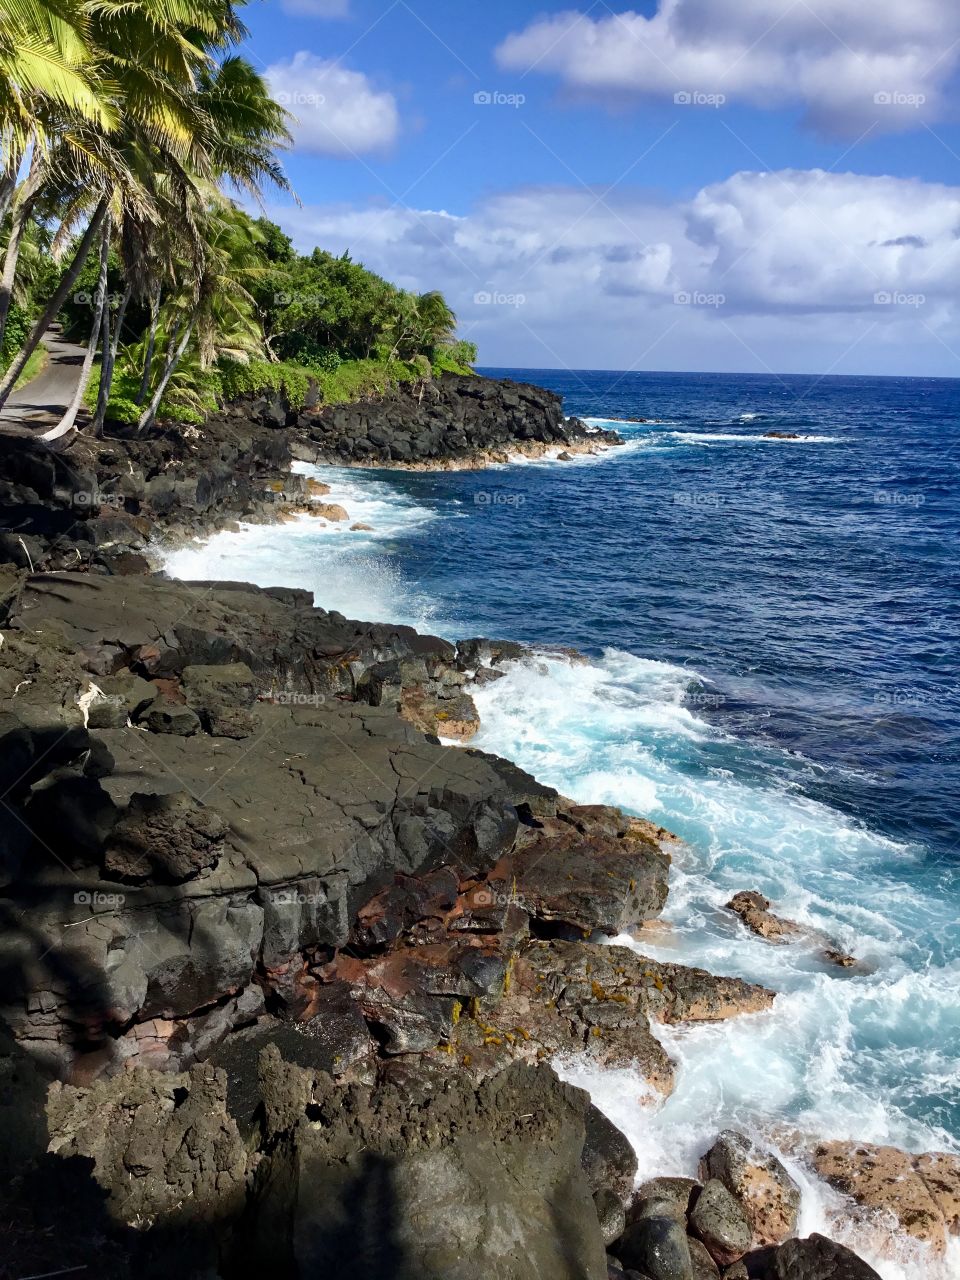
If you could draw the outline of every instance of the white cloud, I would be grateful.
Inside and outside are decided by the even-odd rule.
[[[613,98],[644,96],[672,101],[677,93],[708,95],[765,107],[800,105],[817,127],[842,132],[912,128],[940,114],[945,86],[960,61],[960,8],[954,0],[855,0],[716,0],[662,0],[650,19],[630,10],[594,18],[571,10],[541,18],[504,40],[496,54],[504,69],[555,73],[570,90]]]
[[[356,259],[411,289],[443,288],[487,364],[586,367],[815,371],[960,373],[960,188],[902,179],[809,171],[740,173],[700,191],[691,201],[666,205],[641,192],[592,192],[579,188],[532,188],[501,194],[462,217],[441,211],[345,206],[311,207],[279,215],[302,249],[318,244],[337,252],[348,248]]]
[[[385,148],[395,141],[399,130],[399,116],[395,98],[391,93],[375,89],[366,75],[343,67],[333,60],[326,60],[302,49],[289,60],[272,64],[267,70],[266,77],[274,95],[296,118],[293,130],[296,148],[306,152],[333,155],[361,154]]]
[[[350,12],[350,0],[281,0],[281,7],[285,13],[296,16],[305,16],[323,19],[340,19],[348,17]]]

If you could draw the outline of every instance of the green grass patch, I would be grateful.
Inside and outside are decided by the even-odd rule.
[[[49,362],[49,354],[43,346],[38,346],[30,356],[23,371],[14,385],[14,391],[26,385],[40,374],[47,366]],[[7,363],[3,368],[9,367]]]

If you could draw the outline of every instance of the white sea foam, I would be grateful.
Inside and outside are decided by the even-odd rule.
[[[282,524],[243,524],[238,532],[224,532],[180,548],[164,557],[164,569],[180,579],[228,579],[248,581],[261,586],[293,586],[312,590],[320,606],[371,621],[390,621],[434,629],[439,625],[432,602],[402,573],[391,550],[391,540],[425,528],[440,516],[438,511],[407,499],[388,483],[348,468],[317,467],[295,462],[293,469],[330,485],[332,491],[318,500],[344,507],[350,519],[330,522],[304,514]],[[459,509],[451,504],[443,513],[445,519],[457,519]],[[350,530],[357,523],[371,526],[370,530]]]
[[[668,433],[673,439],[685,444],[699,444],[728,443],[773,445],[780,444],[841,443],[841,437],[819,434],[797,434],[786,437],[779,437],[767,434],[751,434],[724,432],[675,431]]]
[[[777,786],[747,745],[723,734],[697,714],[708,694],[693,671],[609,650],[601,660],[583,665],[548,655],[510,666],[506,676],[476,692],[483,728],[475,745],[506,755],[580,802],[615,803],[665,824],[689,842],[674,861],[665,920],[669,930],[643,939],[643,953],[763,983],[781,993],[770,1012],[720,1023],[657,1030],[679,1067],[677,1089],[666,1103],[657,1103],[634,1072],[602,1072],[581,1062],[563,1063],[564,1075],[585,1086],[636,1146],[642,1175],[691,1173],[721,1128],[736,1127],[781,1146],[794,1161],[818,1138],[856,1138],[915,1150],[960,1149],[938,1121],[942,1103],[960,1101],[960,962],[932,955],[930,942],[956,919],[948,888],[922,877],[922,852],[882,838],[835,811]],[[914,1246],[897,1236],[897,1256],[879,1258],[871,1234],[836,1219],[837,1197],[805,1168],[797,1167],[804,1191],[802,1231],[817,1230],[849,1241],[888,1280],[924,1275],[947,1280],[960,1254],[942,1264],[917,1256]],[[862,960],[868,972],[850,973],[825,964],[815,945],[773,946],[750,934],[724,906],[733,891],[759,888],[793,919],[825,931]],[[614,940],[640,950],[632,937]]]

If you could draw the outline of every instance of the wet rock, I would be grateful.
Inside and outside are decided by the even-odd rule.
[[[632,1146],[624,1134],[592,1103],[585,1114],[585,1137],[582,1162],[589,1184],[595,1193],[606,1188],[616,1193],[623,1202],[631,1196],[637,1169],[637,1158]]]
[[[778,916],[770,911],[771,902],[756,891],[742,891],[727,903],[727,908],[735,913],[752,932],[775,944],[783,944],[794,941],[811,941],[821,945],[824,958],[840,967],[849,968],[857,964],[856,959],[846,953],[822,933]]]
[[[719,1280],[720,1272],[717,1264],[706,1247],[699,1239],[688,1236],[688,1243],[693,1271],[694,1280]]]
[[[721,1265],[729,1265],[739,1260],[751,1246],[752,1230],[738,1202],[718,1179],[709,1179],[704,1185],[693,1205],[689,1218],[691,1232],[704,1243],[714,1261]]]
[[[693,1179],[680,1177],[660,1177],[643,1182],[636,1190],[633,1203],[636,1209],[632,1208],[629,1212],[631,1216],[646,1202],[654,1200],[664,1203],[666,1216],[674,1216],[681,1220],[685,1221],[689,1212],[694,1193],[700,1191],[700,1184]]]
[[[694,1280],[694,1271],[685,1229],[675,1218],[651,1216],[642,1218],[629,1225],[616,1246],[616,1254],[626,1267],[637,1270],[652,1280]]]
[[[324,503],[313,503],[310,509],[310,513],[316,516],[335,522],[341,522],[349,519],[349,515],[345,508],[338,504]]]
[[[616,1242],[622,1235],[626,1225],[625,1211],[621,1198],[614,1191],[604,1188],[594,1193],[594,1200],[604,1246],[608,1247]]]
[[[845,1246],[816,1233],[805,1239],[791,1239],[778,1247],[769,1249],[748,1258],[748,1274],[758,1280],[881,1280],[877,1272]]]
[[[729,1130],[721,1133],[701,1162],[701,1176],[705,1179],[718,1179],[739,1202],[752,1228],[754,1246],[760,1246],[780,1243],[796,1232],[801,1199],[800,1189],[774,1154],[759,1149],[743,1134]]]
[[[847,1142],[820,1143],[812,1153],[814,1167],[818,1175],[842,1193],[852,1198],[864,1211],[889,1213],[904,1232],[928,1244],[940,1255],[945,1251],[947,1234],[960,1234],[960,1157],[937,1152],[916,1157],[896,1148]]]

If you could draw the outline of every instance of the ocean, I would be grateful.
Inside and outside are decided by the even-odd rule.
[[[643,1173],[689,1173],[720,1128],[737,1126],[784,1149],[805,1189],[801,1230],[824,1230],[860,1249],[887,1280],[960,1275],[960,1249],[938,1265],[902,1246],[882,1258],[861,1229],[833,1221],[837,1198],[804,1170],[799,1152],[816,1138],[851,1138],[923,1151],[960,1149],[960,380],[486,370],[562,392],[567,412],[622,432],[624,447],[568,462],[526,462],[475,472],[421,473],[308,468],[370,533],[303,520],[225,533],[168,557],[175,576],[309,587],[320,605],[355,617],[406,622],[452,638],[484,636],[525,641],[544,650],[477,694],[483,727],[475,745],[507,756],[579,801],[613,803],[664,824],[688,842],[674,867],[664,927],[642,942],[648,954],[762,982],[782,993],[770,1013],[711,1026],[658,1030],[680,1067],[675,1095],[655,1104],[632,1071],[596,1072],[575,1061],[560,1065],[566,1077],[585,1086],[635,1143]],[[803,944],[777,947],[748,934],[723,904],[739,889],[759,889],[787,917],[823,930],[864,963],[857,971],[836,969]],[[572,645],[590,660],[579,664],[548,650]]]

